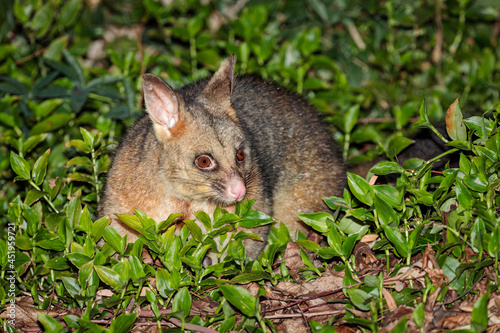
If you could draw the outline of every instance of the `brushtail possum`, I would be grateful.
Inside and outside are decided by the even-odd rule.
[[[136,121],[123,138],[114,156],[98,212],[100,216],[107,215],[111,217],[111,225],[122,235],[128,234],[128,241],[137,240],[137,233],[119,220],[114,214],[133,214],[133,208],[142,211],[158,222],[165,220],[172,213],[183,213],[183,218],[194,218],[193,213],[200,210],[212,214],[217,205],[229,210],[242,200],[256,199],[253,208],[272,216],[285,223],[293,234],[296,230],[305,232],[308,228],[297,218],[297,214],[328,209],[321,199],[326,196],[340,195],[345,185],[345,172],[343,163],[328,129],[321,121],[316,111],[304,99],[282,87],[251,76],[234,76],[235,57],[231,57],[222,63],[218,71],[211,77],[175,90],[153,74],[144,74],[143,88],[147,114]],[[248,256],[256,258],[266,243],[253,241],[246,248]],[[256,230],[263,239],[267,238],[268,225]]]

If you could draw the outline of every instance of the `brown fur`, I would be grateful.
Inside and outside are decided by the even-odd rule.
[[[203,80],[175,91],[151,75],[146,75],[144,84],[146,105],[149,115],[138,120],[129,130],[119,146],[109,173],[103,198],[99,206],[99,215],[111,215],[112,225],[121,234],[129,234],[128,241],[136,240],[137,234],[123,225],[114,214],[132,214],[134,208],[141,210],[158,222],[165,220],[170,213],[182,213],[184,218],[194,218],[193,212],[202,210],[211,215],[217,205],[232,211],[237,200],[256,199],[254,208],[273,216],[287,224],[292,234],[296,231],[306,232],[307,228],[295,215],[327,209],[322,200],[324,196],[340,195],[345,185],[345,170],[329,131],[321,122],[316,111],[299,96],[279,86],[248,76],[233,77],[234,61],[232,57],[225,61],[209,81]],[[196,165],[197,156],[209,154],[217,166],[212,170],[201,170]],[[254,242],[247,246],[247,253],[255,259],[265,244]],[[237,149],[244,149],[245,159],[240,162],[235,158]],[[264,239],[267,235],[268,227],[256,230]],[[244,198],[234,199],[241,191],[242,183],[246,191]]]

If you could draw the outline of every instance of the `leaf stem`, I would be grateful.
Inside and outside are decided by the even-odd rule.
[[[344,136],[344,142],[343,153],[343,157],[344,161],[347,161],[348,156],[348,152],[350,144],[350,133],[346,133]]]
[[[98,173],[97,166],[96,156],[94,147],[93,146],[91,150],[92,166],[92,172],[93,180],[95,188],[96,195],[97,199],[97,203],[99,203],[100,200],[99,187]]]
[[[48,195],[44,195],[43,197],[45,200],[53,210],[55,213],[59,213],[59,212],[55,207],[52,202],[51,202],[47,196]],[[40,188],[31,180],[29,180],[29,183],[37,190],[42,192]]]

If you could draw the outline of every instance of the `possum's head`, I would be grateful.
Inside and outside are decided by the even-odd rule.
[[[163,182],[157,186],[167,186],[171,195],[181,200],[205,202],[227,206],[243,200],[247,192],[247,185],[251,176],[249,171],[250,161],[250,147],[246,142],[235,112],[231,105],[231,96],[233,84],[234,56],[224,61],[219,69],[197,96],[184,99],[159,78],[150,74],[145,74],[143,85],[146,107],[153,124],[156,137],[165,149],[159,160],[159,171]]]

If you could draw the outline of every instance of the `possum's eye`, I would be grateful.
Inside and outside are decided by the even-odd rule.
[[[241,162],[242,161],[245,159],[245,154],[243,150],[243,149],[239,148],[241,149],[238,149],[236,154],[237,160]]]
[[[216,165],[211,156],[207,155],[201,155],[195,158],[195,164],[199,169],[206,170],[210,170],[214,169]]]

